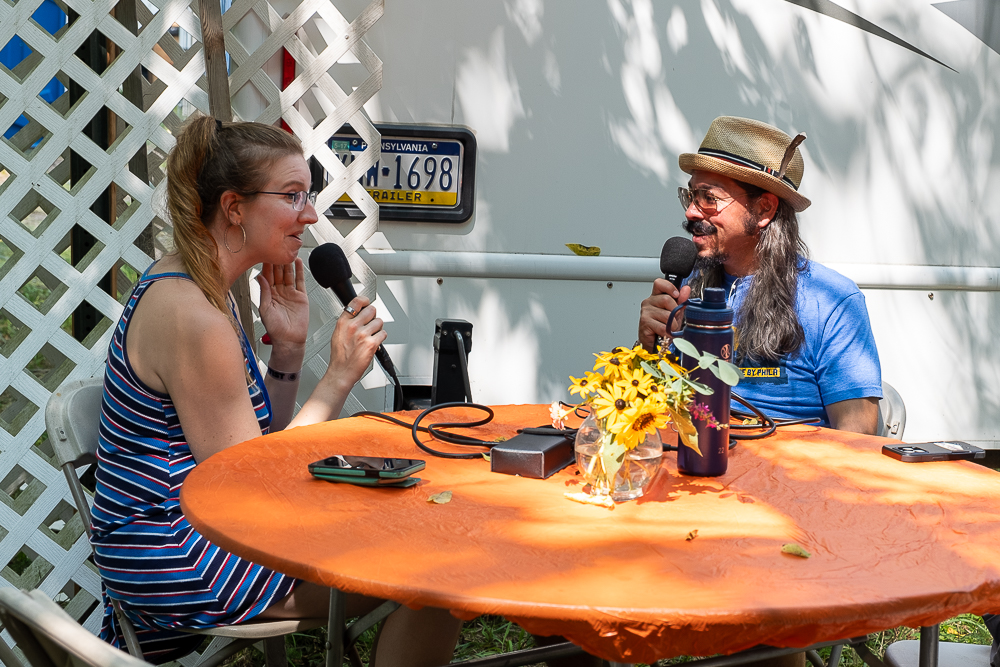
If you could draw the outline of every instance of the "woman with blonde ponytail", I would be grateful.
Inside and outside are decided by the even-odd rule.
[[[168,159],[167,197],[176,250],[153,264],[137,283],[108,347],[92,527],[95,561],[105,586],[105,614],[101,637],[119,647],[125,646],[110,603],[116,600],[136,628],[146,660],[157,664],[178,658],[196,648],[203,637],[183,632],[269,618],[326,617],[329,590],[282,575],[223,551],[192,528],[181,511],[178,492],[192,467],[215,452],[271,431],[337,418],[350,390],[361,377],[386,335],[372,305],[363,297],[354,298],[337,323],[331,339],[329,368],[297,415],[293,413],[309,318],[303,263],[298,257],[305,228],[318,220],[309,169],[297,139],[279,128],[255,123],[222,123],[204,115],[188,121]],[[419,667],[449,663],[461,623],[442,610],[401,608],[386,620],[371,665]],[[272,344],[267,373],[262,374],[237,317],[229,290],[240,275],[261,264],[259,312]],[[348,595],[348,616],[360,615],[380,604],[381,600]]]

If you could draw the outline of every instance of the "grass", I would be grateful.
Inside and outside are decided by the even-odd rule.
[[[534,647],[532,636],[516,625],[498,616],[484,616],[465,623],[456,650],[454,660],[459,661]],[[324,663],[325,630],[320,629],[292,635],[285,639],[289,667],[313,667]],[[990,644],[992,639],[981,617],[970,614],[964,614],[941,623],[940,641],[976,644]],[[919,630],[901,627],[870,635],[867,645],[870,650],[882,659],[888,645],[896,641],[919,638]],[[264,656],[252,647],[234,656],[224,664],[229,667],[264,667]],[[846,648],[841,656],[840,667],[865,667],[865,664],[853,650]],[[359,654],[366,665],[375,632],[371,630],[359,640]],[[681,657],[658,661],[656,667],[665,667],[689,662],[695,658]],[[825,660],[829,657],[830,648],[818,651]],[[344,666],[350,667],[345,659]]]

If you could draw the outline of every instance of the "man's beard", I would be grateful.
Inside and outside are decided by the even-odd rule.
[[[716,226],[704,220],[690,220],[686,219],[682,226],[688,234],[709,237],[713,237],[713,246],[706,255],[698,254],[695,264],[695,271],[709,271],[719,268],[729,259],[729,255],[719,248],[717,236],[718,230]]]
[[[713,237],[713,247],[709,249],[707,255],[698,255],[696,259],[695,270],[710,270],[722,267],[730,258],[730,254],[722,251],[718,244],[717,234],[718,230],[716,226],[705,220],[685,220],[682,226],[687,233],[700,236]],[[758,236],[761,230],[757,225],[757,221],[749,211],[744,214],[743,229],[745,235],[753,237]]]

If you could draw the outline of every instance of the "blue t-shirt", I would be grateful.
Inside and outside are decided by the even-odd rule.
[[[788,418],[821,418],[825,427],[830,423],[824,406],[849,399],[882,396],[880,363],[863,295],[855,283],[846,277],[816,262],[803,260],[805,268],[799,273],[796,296],[796,311],[805,335],[804,344],[794,353],[786,355],[776,362],[755,363],[740,358],[738,346],[735,361],[741,366],[742,377],[734,391],[771,417]],[[723,287],[727,290],[729,306],[735,310],[737,323],[741,305],[753,277],[726,276]],[[732,409],[747,410],[733,400]]]

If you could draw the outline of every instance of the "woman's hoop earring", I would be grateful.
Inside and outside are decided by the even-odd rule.
[[[229,226],[228,226],[224,232],[224,245],[230,253],[235,254],[239,253],[244,247],[246,243],[246,232],[242,225],[234,224]],[[237,227],[242,232],[242,242],[238,249],[234,250],[231,248],[228,242],[228,232],[233,226]]]

